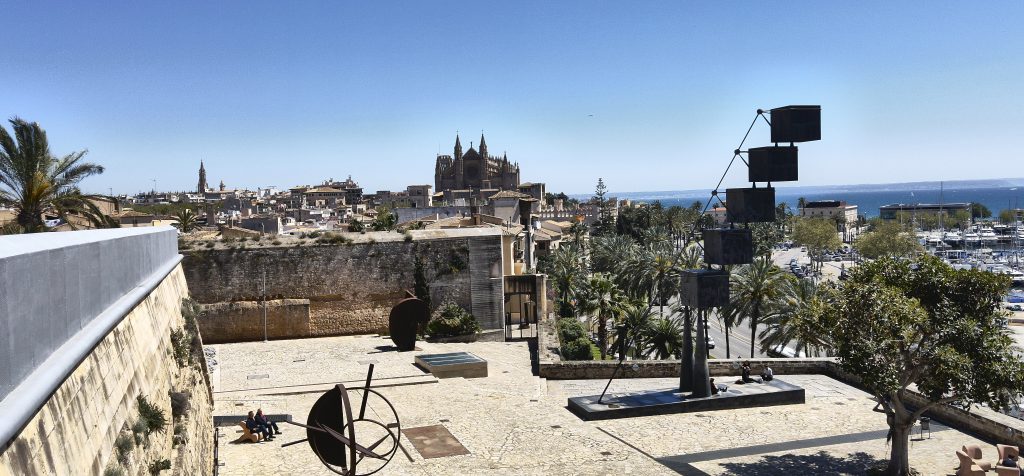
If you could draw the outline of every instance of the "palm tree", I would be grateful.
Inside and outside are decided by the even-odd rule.
[[[647,356],[653,355],[658,359],[667,359],[672,358],[672,355],[679,353],[682,346],[682,337],[679,332],[679,323],[672,319],[666,318],[659,318],[651,321],[647,329],[646,342]]]
[[[9,206],[17,210],[15,222],[23,232],[30,233],[46,231],[44,214],[48,213],[58,216],[74,228],[74,224],[66,219],[70,212],[87,218],[94,226],[111,226],[111,222],[91,200],[102,198],[97,195],[83,194],[78,187],[79,182],[89,176],[102,173],[104,169],[98,165],[80,161],[88,151],[75,152],[59,158],[53,156],[49,150],[46,132],[36,123],[30,123],[16,117],[9,120],[13,130],[13,138],[4,127],[0,127],[0,205]]]
[[[625,300],[620,290],[608,276],[602,273],[596,273],[590,278],[587,288],[584,308],[589,312],[594,313],[597,319],[600,354],[602,360],[606,358],[608,345],[607,338],[607,321],[620,315],[624,306]]]
[[[663,241],[642,247],[634,254],[628,257],[622,263],[622,270],[620,283],[634,298],[642,298],[650,303],[649,307],[653,307],[654,302],[658,302],[660,315],[664,315],[664,305],[669,289],[678,287],[670,285],[681,270],[678,265],[678,254],[673,251],[671,244]]]
[[[618,349],[624,337],[629,347],[628,351],[635,357],[642,355],[647,343],[647,339],[654,316],[650,308],[643,302],[633,302],[622,305],[622,311],[616,324],[616,333],[615,340],[612,344],[612,348]],[[624,334],[619,332],[619,328],[625,330]]]
[[[180,232],[187,233],[192,231],[198,227],[197,221],[198,219],[196,215],[191,209],[186,208],[177,212],[175,216],[177,220]]]
[[[592,268],[594,272],[618,273],[621,263],[635,254],[639,248],[636,242],[628,236],[616,234],[596,237],[592,240],[590,253],[591,257]]]
[[[754,358],[754,346],[757,328],[761,319],[770,316],[775,309],[775,305],[781,296],[786,275],[767,257],[762,256],[755,259],[752,264],[740,266],[732,276],[730,306],[735,309],[738,324],[741,319],[749,319],[751,331],[750,357]]]
[[[731,329],[735,327],[740,319],[740,316],[738,315],[737,308],[731,303],[719,309],[718,316],[723,328],[725,336],[726,353],[727,359],[731,354],[731,345],[730,341]]]
[[[557,249],[553,253],[549,272],[554,286],[557,292],[557,297],[560,316],[567,317],[575,314],[570,304],[574,294],[580,291],[586,277],[582,250],[570,246]]]
[[[788,274],[781,298],[777,304],[778,310],[764,320],[765,328],[760,334],[762,352],[779,349],[792,343],[796,356],[818,356],[830,347],[824,337],[826,333],[817,317],[817,312],[821,304],[817,296],[817,287],[811,279],[798,279]]]

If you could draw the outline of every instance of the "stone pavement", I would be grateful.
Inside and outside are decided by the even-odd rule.
[[[378,335],[216,345],[218,368],[215,380],[215,415],[240,415],[260,405],[267,413],[288,413],[301,423],[315,400],[336,381],[357,386],[365,378],[366,365],[359,362],[375,361],[374,386],[393,402],[405,428],[442,425],[470,454],[424,459],[404,436],[402,441],[413,461],[399,451],[383,474],[409,475],[544,474],[690,474],[694,475],[863,474],[864,467],[887,458],[885,417],[872,411],[874,402],[866,393],[821,375],[788,375],[785,380],[807,389],[806,404],[589,422],[582,421],[565,409],[567,397],[600,393],[605,380],[545,381],[532,375],[526,343],[417,344],[421,351],[402,353],[390,350],[390,341]],[[254,444],[234,443],[241,431],[235,427],[220,428],[220,475],[252,474],[255,461],[269,474],[329,474],[305,443],[284,448],[280,445],[303,438],[305,431],[288,424],[274,442]],[[954,450],[964,444],[981,444],[987,458],[995,459],[994,446],[933,422],[931,438],[911,442],[911,463],[925,475],[953,474],[956,463]],[[416,354],[469,351],[489,361],[489,378],[437,380],[411,364]],[[675,386],[675,379],[637,379],[614,381],[609,392]],[[371,400],[370,411],[383,414],[384,408]]]

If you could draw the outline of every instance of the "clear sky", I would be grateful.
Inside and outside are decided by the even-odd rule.
[[[368,191],[432,182],[436,152],[450,153],[457,129],[466,148],[485,131],[491,154],[505,152],[522,166],[522,180],[547,182],[549,191],[587,193],[602,176],[613,192],[712,188],[757,109],[792,104],[822,104],[823,141],[801,145],[800,186],[1024,176],[1019,142],[1024,134],[1024,2],[820,2],[551,2],[410,2],[228,2],[71,2],[5,1],[0,7],[0,116],[39,121],[48,132],[55,154],[88,148],[90,160],[108,167],[106,173],[83,184],[93,192],[131,193],[151,189],[194,189],[200,158],[205,160],[211,184],[224,180],[229,187],[290,186],[352,175]],[[748,146],[768,145],[768,128],[756,127]],[[745,174],[737,169],[726,184],[741,184]]]

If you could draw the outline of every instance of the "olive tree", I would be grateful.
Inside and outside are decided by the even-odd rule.
[[[858,238],[854,245],[858,253],[867,258],[873,259],[885,256],[906,257],[923,250],[913,234],[898,223],[891,221],[881,221],[873,226],[872,230]]]
[[[799,218],[794,221],[793,225],[792,238],[795,243],[806,247],[813,262],[817,262],[820,268],[823,253],[827,250],[834,250],[842,246],[834,221],[823,218]]]
[[[998,322],[1002,314],[999,304],[1010,283],[1007,276],[971,270],[955,270],[935,257],[924,255],[910,261],[887,257],[858,267],[843,286],[834,292],[823,312],[822,319],[842,369],[860,379],[864,387],[874,394],[884,407],[892,439],[891,454],[885,475],[909,475],[908,440],[912,426],[924,413],[940,405],[953,405],[967,410],[974,404],[1006,409],[1024,391],[1024,363],[1011,349],[1011,339]],[[917,401],[910,401],[911,385],[922,398]]]

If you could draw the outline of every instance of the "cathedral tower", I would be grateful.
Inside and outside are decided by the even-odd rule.
[[[197,189],[197,193],[202,194],[207,190],[207,182],[206,173],[203,161],[201,159],[201,165],[199,171],[199,179]]]

